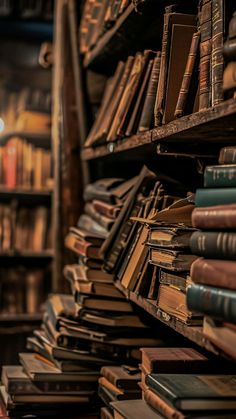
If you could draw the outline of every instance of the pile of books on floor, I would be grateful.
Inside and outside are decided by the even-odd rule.
[[[200,256],[191,266],[191,278],[194,283],[187,289],[187,302],[189,309],[203,313],[204,317],[203,333],[218,347],[231,356],[236,359],[235,345],[236,341],[236,314],[234,308],[236,297],[236,223],[236,147],[225,147],[220,152],[218,165],[205,167],[204,182],[205,187],[196,191],[196,207],[192,214],[193,225],[200,230],[193,233],[190,241],[192,252]]]
[[[190,348],[141,348],[142,355],[141,370],[141,381],[140,386],[142,390],[142,400],[122,400],[110,403],[111,416],[104,416],[104,418],[127,419],[144,419],[166,418],[170,419],[199,418],[221,418],[228,417],[233,418],[236,412],[236,400],[235,375],[229,375],[235,373],[235,368],[226,360],[219,364],[214,356],[208,358],[194,349]]]

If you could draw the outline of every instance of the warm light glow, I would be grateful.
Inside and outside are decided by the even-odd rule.
[[[4,130],[5,129],[5,125],[4,121],[0,116],[0,132],[1,134]]]

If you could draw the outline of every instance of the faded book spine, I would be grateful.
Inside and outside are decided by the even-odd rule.
[[[146,387],[144,391],[144,398],[147,404],[151,407],[156,411],[162,414],[165,418],[172,419],[185,419],[185,415],[178,411],[168,404],[161,398],[155,393],[154,393],[145,386]]]
[[[234,261],[207,259],[201,257],[196,260],[192,263],[190,275],[193,282],[208,285],[225,288],[234,289],[236,288],[235,284],[236,270],[236,262]]]
[[[226,165],[207,166],[204,173],[204,186],[212,188],[216,187],[235,187],[236,185],[236,164],[234,165],[230,165],[228,164]]]
[[[192,223],[194,227],[201,229],[209,229],[207,230],[216,229],[220,230],[223,229],[236,229],[236,204],[229,204],[227,205],[219,205],[208,207],[195,208],[192,213]]]
[[[224,0],[212,0],[212,68],[212,106],[216,105],[223,101],[223,72],[224,68],[223,49],[223,24]]]
[[[159,78],[160,71],[161,57],[161,52],[157,52],[157,56],[154,60],[153,66],[147,91],[146,97],[143,108],[140,120],[138,131],[141,132],[148,130],[152,128],[154,123],[154,107],[156,98],[158,82]]]
[[[209,108],[211,105],[211,62],[212,40],[212,26],[211,22],[212,16],[212,0],[202,0],[200,8],[200,32],[201,36],[200,45],[200,66],[199,71],[200,71],[199,104],[199,111]]]
[[[190,90],[190,86],[194,71],[199,47],[200,37],[200,33],[199,31],[195,33],[194,32],[191,44],[187,62],[180,91],[176,107],[174,116],[177,118],[182,117],[185,113],[185,111],[188,95],[192,93],[188,90]]]
[[[236,188],[234,187],[226,187],[222,188],[203,188],[197,189],[195,196],[195,205],[198,207],[202,207],[213,206],[218,205],[231,204],[235,203],[236,192]]]
[[[154,110],[154,125],[157,126],[161,125],[164,111],[164,103],[165,91],[167,76],[168,51],[169,22],[170,18],[170,14],[175,10],[175,5],[165,7],[164,21],[163,32],[161,57],[160,70],[158,85],[156,98]]]
[[[236,164],[236,146],[227,146],[229,147],[225,147],[220,150],[219,159],[219,164]]]
[[[210,258],[229,259],[235,259],[236,251],[236,233],[228,232],[197,231],[192,234],[190,241],[191,250],[193,254]]]
[[[236,295],[235,291],[228,290],[204,285],[193,284],[188,287],[187,292],[187,305],[190,310],[195,311],[215,317],[231,323],[236,323]]]

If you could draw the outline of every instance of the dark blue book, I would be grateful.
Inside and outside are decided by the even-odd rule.
[[[198,312],[204,314],[206,314],[224,321],[232,323],[236,322],[236,291],[222,288],[218,288],[205,285],[193,284],[187,288],[187,306],[189,310]]]
[[[190,239],[190,247],[193,254],[206,257],[207,258],[217,259],[234,260],[236,259],[236,232],[218,231],[195,231],[192,235]]]
[[[204,173],[204,186],[208,188],[234,187],[236,187],[236,164],[226,164],[228,165],[223,165],[207,166]]]
[[[203,188],[197,189],[195,196],[195,205],[198,207],[204,207],[218,205],[231,204],[236,202],[236,187],[228,187],[226,188],[222,187],[220,188]]]

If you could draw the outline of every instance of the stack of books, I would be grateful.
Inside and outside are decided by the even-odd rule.
[[[234,307],[236,296],[236,287],[235,283],[236,265],[235,259],[236,251],[236,156],[236,147],[226,147],[220,150],[219,165],[206,167],[204,175],[205,188],[197,189],[195,199],[196,207],[192,214],[193,225],[200,230],[193,233],[190,242],[193,253],[200,256],[191,266],[191,277],[194,284],[190,285],[187,291],[187,303],[190,310],[196,311],[205,314],[203,330],[204,334],[225,352],[236,358],[235,346],[236,338],[235,322],[236,318]]]
[[[223,89],[227,97],[235,97],[235,92],[236,86],[235,81],[236,63],[236,59],[235,38],[236,38],[234,30],[235,21],[236,17],[234,13],[228,27],[228,35],[223,47],[223,54],[227,64],[224,69],[223,80]]]
[[[101,410],[101,418],[105,419],[108,417],[113,417],[114,412],[111,406],[111,402],[122,400],[132,400],[141,399],[141,390],[138,384],[140,380],[140,372],[138,368],[125,365],[120,366],[106,366],[102,367],[101,372],[101,376],[99,379],[99,384],[98,393],[105,405]]]

